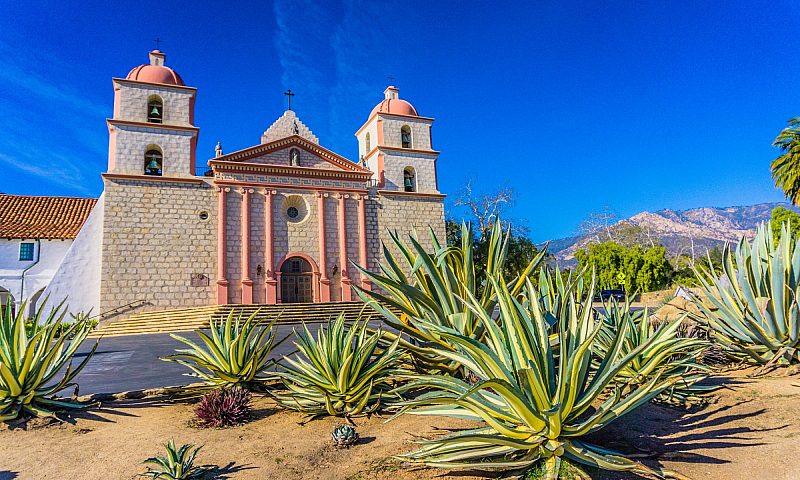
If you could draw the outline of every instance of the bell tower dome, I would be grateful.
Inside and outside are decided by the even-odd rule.
[[[416,108],[409,102],[399,98],[399,89],[390,85],[384,92],[384,99],[373,108],[366,122],[356,133],[359,145],[359,155],[362,165],[374,172],[378,189],[401,192],[438,194],[436,163],[439,152],[432,149],[432,128],[433,118],[420,116]]]
[[[194,106],[197,89],[186,86],[180,75],[165,64],[166,54],[157,49],[149,52],[149,64],[140,65],[132,69],[125,78],[113,78],[115,95],[113,118],[107,120],[109,135],[108,173],[154,177],[186,177],[195,175],[196,148],[199,131],[194,125]]]

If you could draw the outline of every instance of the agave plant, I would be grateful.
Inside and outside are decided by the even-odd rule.
[[[539,464],[547,471],[547,478],[557,479],[563,456],[576,463],[611,470],[657,475],[664,474],[601,446],[589,443],[583,438],[638,407],[671,386],[676,380],[656,370],[647,383],[632,385],[624,390],[616,388],[610,396],[604,395],[622,370],[657,341],[653,336],[626,354],[622,353],[630,323],[622,322],[616,331],[603,359],[596,363],[593,359],[604,324],[594,321],[591,305],[583,305],[571,292],[565,308],[558,310],[552,329],[547,317],[554,313],[546,311],[541,301],[519,301],[504,282],[489,279],[498,293],[499,321],[483,310],[480,300],[470,295],[465,301],[488,334],[482,342],[454,330],[428,324],[456,348],[434,347],[439,354],[468,368],[481,380],[474,386],[458,378],[442,375],[411,375],[412,381],[397,388],[398,394],[415,388],[428,390],[416,398],[404,402],[400,414],[439,415],[470,419],[483,423],[479,427],[424,441],[421,449],[399,456],[405,460],[448,469],[521,470]],[[524,289],[525,298],[537,299],[540,292],[528,281]],[[549,333],[551,329],[556,332],[551,340]]]
[[[24,316],[25,302],[14,315],[10,303],[4,308],[0,317],[0,421],[14,420],[23,413],[38,416],[55,416],[54,409],[85,408],[85,403],[56,398],[56,394],[72,386],[77,387],[73,381],[90,360],[97,347],[97,342],[77,367],[73,368],[72,358],[92,328],[85,322],[77,322],[62,331],[62,321],[66,313],[63,302],[44,316],[45,305],[43,301],[27,330]]]
[[[192,444],[185,444],[178,448],[175,444],[174,440],[170,440],[165,446],[166,450],[166,455],[152,457],[147,459],[142,463],[155,465],[153,467],[147,466],[147,472],[140,474],[142,476],[160,480],[198,480],[206,477],[213,467],[209,465],[198,466],[194,465],[194,460],[198,452],[202,447],[196,447]]]
[[[333,429],[331,436],[335,446],[348,448],[356,443],[359,439],[359,435],[354,427],[350,425],[339,425]]]
[[[295,330],[296,344],[302,357],[285,359],[284,371],[277,373],[289,391],[277,394],[279,405],[314,415],[350,416],[375,410],[379,407],[382,395],[386,395],[391,377],[400,371],[397,367],[402,353],[398,348],[398,339],[382,351],[379,346],[381,331],[367,335],[366,323],[357,322],[346,329],[345,316],[341,314],[334,320],[328,322],[326,329],[320,328],[315,339],[306,326],[299,332]]]
[[[788,223],[782,226],[780,238],[776,243],[769,225],[761,224],[752,243],[742,238],[734,254],[727,243],[723,249],[722,274],[719,278],[701,267],[695,271],[708,302],[697,302],[704,315],[697,319],[710,327],[714,340],[735,354],[744,356],[757,364],[767,365],[797,363],[800,359],[800,307],[797,300],[800,295],[800,244],[793,238]]]
[[[707,378],[711,368],[700,361],[704,353],[710,346],[709,341],[696,337],[683,337],[679,333],[684,317],[659,325],[654,325],[647,310],[631,311],[630,302],[621,303],[611,302],[605,306],[603,315],[601,314],[602,328],[597,338],[597,362],[604,358],[613,345],[617,332],[622,324],[628,324],[620,353],[625,356],[644,343],[653,340],[648,347],[632,358],[630,362],[617,375],[613,383],[624,391],[636,386],[649,383],[655,374],[678,379],[673,385],[659,394],[654,400],[672,404],[702,403],[702,394],[715,390],[716,386],[704,386],[697,383]]]
[[[171,334],[173,338],[189,346],[189,349],[178,349],[175,354],[162,358],[188,367],[193,373],[188,375],[202,379],[205,384],[203,388],[221,388],[237,386],[248,388],[277,378],[264,373],[277,362],[271,357],[274,349],[288,337],[276,342],[275,320],[265,327],[258,327],[256,319],[259,312],[255,312],[242,322],[240,313],[235,321],[232,310],[226,320],[218,323],[210,321],[210,335],[200,331],[198,335],[204,344],[205,348],[179,335]]]
[[[496,221],[492,229],[488,245],[488,260],[485,273],[473,263],[473,236],[470,224],[462,224],[461,245],[446,246],[441,243],[434,233],[430,230],[433,253],[428,253],[413,234],[409,237],[410,247],[395,233],[390,233],[392,241],[407,267],[401,267],[401,262],[386,245],[383,249],[385,262],[381,267],[381,275],[358,267],[364,276],[371,280],[376,289],[366,290],[356,287],[357,294],[382,315],[386,323],[394,329],[411,337],[414,343],[400,339],[401,347],[410,352],[421,369],[446,372],[463,378],[467,372],[459,365],[436,353],[439,347],[453,349],[448,340],[439,335],[436,327],[451,329],[477,340],[482,340],[486,332],[474,311],[464,305],[462,299],[470,295],[476,298],[483,312],[492,313],[497,303],[496,292],[490,279],[500,280],[503,275],[509,243],[509,233],[504,234],[500,221]],[[547,252],[543,249],[508,287],[512,295],[518,295],[527,280],[534,272]],[[384,336],[393,340],[397,336],[385,331]]]

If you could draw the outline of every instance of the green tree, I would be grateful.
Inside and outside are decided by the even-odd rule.
[[[629,292],[646,292],[662,289],[668,286],[674,269],[666,256],[666,250],[662,245],[645,249],[640,246],[625,246],[615,242],[609,241],[589,245],[587,250],[578,250],[575,255],[579,263],[579,268],[584,269],[589,280],[593,270],[596,274],[599,289],[624,288]]]
[[[713,272],[715,276],[719,276],[722,272],[722,251],[719,246],[715,246],[712,250],[706,250],[706,254],[697,259],[696,261],[687,255],[682,255],[674,259],[674,271],[672,277],[672,284],[676,285],[691,286],[698,286],[700,283],[691,267],[694,266],[700,266],[703,271]]]
[[[774,238],[780,238],[780,234],[783,223],[789,222],[791,227],[792,236],[795,238],[800,238],[800,214],[783,207],[776,207],[772,212],[770,223],[770,225]]]
[[[795,205],[800,205],[800,117],[796,117],[788,121],[788,127],[783,129],[773,143],[773,146],[778,148],[784,153],[771,162],[771,169],[773,178],[776,186],[782,190],[787,198]]]
[[[509,239],[507,259],[504,269],[504,275],[508,278],[515,278],[533,260],[540,250],[522,231],[511,229]],[[477,231],[473,231],[474,239],[473,260],[477,266],[485,270],[488,260],[488,253],[490,235],[482,235]],[[461,231],[460,222],[453,219],[446,219],[446,228],[447,241],[449,245],[461,245]]]

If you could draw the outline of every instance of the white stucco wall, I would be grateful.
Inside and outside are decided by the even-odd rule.
[[[102,231],[104,215],[104,196],[102,194],[67,253],[46,289],[43,297],[49,295],[49,303],[56,304],[66,298],[69,313],[87,312],[91,309],[93,315],[100,314],[100,293],[102,242]]]
[[[30,303],[31,297],[46,287],[53,277],[63,260],[73,241],[69,240],[4,239],[0,241],[0,287],[10,292],[18,306],[25,301]],[[19,255],[20,243],[34,243],[34,253],[32,261],[19,261]],[[3,304],[7,300],[3,299]]]

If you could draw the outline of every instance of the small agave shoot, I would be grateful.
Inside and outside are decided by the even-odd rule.
[[[596,363],[600,362],[612,347],[617,333],[622,325],[626,323],[625,334],[620,354],[626,355],[635,350],[644,343],[649,342],[650,346],[637,354],[631,360],[617,375],[614,382],[623,392],[640,385],[649,383],[656,374],[665,377],[679,379],[674,384],[659,394],[653,400],[676,405],[685,405],[691,403],[703,403],[702,395],[719,388],[715,386],[704,386],[697,384],[707,378],[711,368],[699,361],[711,344],[706,340],[694,337],[682,337],[678,333],[685,316],[674,321],[656,326],[652,323],[648,310],[631,311],[629,301],[622,304],[613,301],[605,305],[604,312],[600,314],[602,328],[597,337]]]
[[[283,342],[285,338],[276,342],[275,320],[265,327],[258,327],[256,318],[259,311],[253,313],[242,323],[240,314],[235,321],[232,310],[226,320],[218,323],[210,322],[210,335],[200,330],[198,334],[205,348],[179,335],[171,334],[173,338],[189,346],[189,349],[178,349],[176,354],[170,355],[161,359],[183,365],[192,370],[191,376],[200,378],[205,384],[204,388],[224,388],[238,386],[250,389],[256,386],[275,379],[275,377],[264,375],[267,370],[276,363],[272,356],[273,349]]]
[[[713,339],[735,355],[747,358],[754,363],[767,366],[800,363],[800,306],[797,301],[800,294],[800,243],[792,235],[788,223],[782,226],[780,238],[776,243],[768,224],[761,224],[752,243],[743,238],[733,254],[728,244],[723,248],[722,276],[718,278],[710,272],[701,268],[695,272],[707,297],[707,302],[698,303],[703,315],[698,320],[710,327]]]
[[[196,447],[192,444],[185,444],[180,447],[176,447],[174,440],[170,440],[165,446],[166,450],[166,455],[157,456],[146,459],[143,463],[147,464],[147,472],[139,475],[159,480],[199,480],[207,477],[214,467],[210,465],[197,466],[193,464],[198,451],[203,447]]]
[[[488,333],[482,342],[456,331],[429,324],[455,348],[434,347],[440,355],[463,365],[481,379],[475,386],[457,378],[441,375],[413,375],[410,382],[397,388],[397,392],[424,390],[419,396],[405,402],[399,414],[440,415],[470,419],[481,422],[483,426],[424,441],[421,449],[399,456],[405,460],[448,469],[525,470],[538,465],[546,471],[546,478],[557,480],[563,457],[573,462],[603,469],[661,476],[672,472],[657,471],[613,451],[586,441],[584,437],[637,408],[678,381],[657,370],[645,384],[632,385],[624,391],[613,387],[615,379],[637,356],[657,342],[657,337],[650,338],[626,354],[622,353],[630,323],[621,322],[603,359],[595,363],[593,352],[599,348],[598,338],[604,324],[594,321],[591,305],[581,304],[572,292],[557,315],[544,309],[538,299],[544,286],[535,287],[528,281],[522,292],[529,301],[519,301],[504,282],[489,278],[498,293],[499,320],[493,319],[473,295],[465,300]],[[591,296],[593,285],[587,290]]]
[[[390,382],[394,375],[400,372],[398,366],[402,353],[398,348],[398,339],[383,350],[380,346],[381,331],[367,335],[366,323],[356,322],[348,327],[342,313],[335,320],[329,321],[326,329],[320,328],[315,338],[304,324],[302,331],[294,331],[300,356],[296,358],[285,358],[284,371],[277,372],[288,391],[275,394],[279,403],[284,407],[313,415],[351,416],[374,411],[380,406],[382,397],[390,390]]]
[[[217,389],[204,394],[195,408],[195,422],[197,426],[204,427],[221,428],[243,424],[249,419],[251,412],[251,395],[249,391],[240,387],[235,387]]]
[[[428,253],[413,234],[409,237],[410,247],[395,233],[390,235],[395,248],[400,254],[400,260],[389,247],[383,246],[385,262],[381,267],[381,275],[358,267],[362,274],[378,288],[371,290],[356,289],[359,296],[381,314],[389,327],[410,336],[414,343],[401,338],[400,346],[412,354],[414,362],[423,370],[446,373],[463,378],[468,374],[462,366],[436,353],[442,347],[452,350],[456,347],[437,333],[437,327],[455,330],[461,334],[479,340],[484,338],[485,330],[476,312],[464,305],[463,298],[474,296],[483,312],[491,314],[497,304],[497,294],[490,278],[501,281],[508,253],[509,235],[497,220],[491,231],[488,246],[488,260],[485,272],[473,262],[473,236],[470,224],[462,224],[462,245],[445,245],[430,231],[433,253]],[[546,254],[544,249],[537,255],[517,278],[508,284],[509,291],[515,296],[519,294],[527,279],[532,276]],[[384,331],[385,338],[393,339],[396,335]]]
[[[348,448],[358,442],[359,436],[354,426],[348,425],[340,425],[335,427],[331,434],[334,446]]]
[[[24,312],[27,304],[23,303],[16,314],[12,313],[11,303],[7,304],[0,316],[0,421],[10,421],[24,414],[55,417],[54,409],[86,408],[86,404],[57,398],[56,394],[70,387],[77,387],[73,380],[87,364],[97,348],[97,342],[75,369],[72,362],[76,352],[92,328],[85,322],[77,322],[62,331],[62,324],[66,311],[63,302],[44,316],[45,303],[39,308],[26,331]]]

